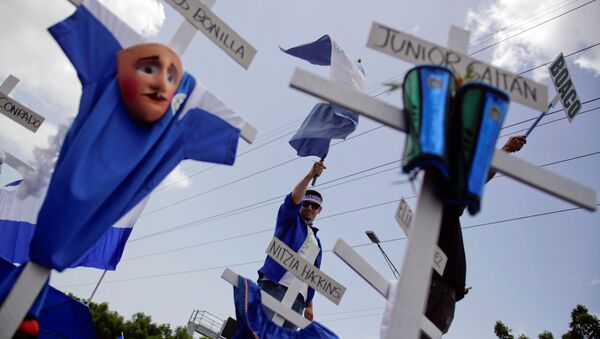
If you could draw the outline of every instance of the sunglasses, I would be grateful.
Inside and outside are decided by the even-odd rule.
[[[318,210],[321,206],[317,203],[309,201],[303,201],[302,206],[305,208],[312,208],[314,210]]]

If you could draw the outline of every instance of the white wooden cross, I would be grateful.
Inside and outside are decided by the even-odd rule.
[[[288,272],[293,274],[294,278],[286,293],[280,302],[266,293],[262,292],[264,305],[276,313],[272,321],[281,326],[287,320],[301,328],[306,327],[311,322],[292,310],[292,306],[301,289],[306,284],[318,292],[337,305],[341,300],[346,290],[346,288],[313,265],[320,249],[316,246],[309,247],[305,257],[301,256],[290,248],[278,238],[274,237],[268,246],[266,251],[267,255],[281,265]],[[232,271],[226,269],[222,276],[222,278],[237,286],[237,275],[232,275]],[[234,277],[234,282],[227,278]]]
[[[18,103],[14,100],[8,97],[11,91],[15,88],[19,81],[19,79],[13,75],[9,75],[0,86],[0,111],[23,126],[35,133],[45,119],[24,106]],[[5,156],[4,162],[22,174],[26,171],[33,171],[33,168],[10,153],[8,151],[0,149],[0,150]],[[10,113],[11,108],[21,107],[28,112],[40,118],[35,118],[36,122],[30,125],[27,121],[20,118],[15,115]],[[4,109],[5,105],[8,109]]]
[[[429,323],[423,319],[431,274],[431,262],[439,233],[443,205],[433,194],[434,184],[431,175],[425,172],[414,219],[414,225],[407,247],[400,279],[396,287],[397,298],[391,312],[390,326],[386,339],[417,339],[421,328],[430,334]],[[434,57],[439,56],[439,61],[465,76],[470,71],[476,75],[478,79],[504,89],[511,94],[513,100],[541,110],[545,109],[547,101],[547,91],[545,87],[505,71],[472,59],[457,51],[465,52],[468,45],[469,32],[454,27],[448,40],[452,50],[427,42],[379,24],[373,24],[368,45],[397,57],[417,63],[435,63]],[[289,86],[366,116],[401,131],[406,132],[402,109],[375,99],[357,91],[304,71],[296,70]],[[564,200],[592,211],[596,209],[596,195],[594,191],[577,183],[554,174],[497,149],[493,157],[491,167],[499,172]],[[411,52],[415,57],[411,59],[398,53],[407,50],[410,45]],[[379,286],[378,291],[385,292],[385,286]],[[371,271],[376,273],[368,264],[364,263]],[[399,43],[406,49],[401,51]],[[398,37],[402,39],[393,41]]]

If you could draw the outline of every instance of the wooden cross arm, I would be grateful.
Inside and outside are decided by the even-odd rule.
[[[286,308],[283,304],[270,295],[261,290],[261,296],[263,305],[272,310],[300,328],[304,328],[310,324],[310,321],[300,315],[294,311],[290,308]],[[226,268],[220,277],[225,280],[231,284],[236,287],[238,286],[238,274],[228,268]]]
[[[560,176],[551,172],[540,168],[524,160],[500,150],[496,150],[491,165],[494,169],[512,178],[555,196],[561,199],[591,211],[597,210],[597,197],[595,191],[571,180]]]
[[[342,239],[338,239],[334,247],[333,252],[343,261],[385,298],[388,299],[391,284],[376,270]],[[442,333],[426,316],[423,316],[422,323],[422,328],[431,338],[442,338]]]
[[[350,87],[337,83],[303,70],[295,69],[290,83],[290,87],[322,99],[370,118],[395,129],[406,132],[403,113],[402,109],[378,100]],[[596,211],[597,199],[594,191],[571,180],[564,178],[496,149],[491,166],[499,172],[546,192],[550,193],[564,200],[591,211]]]
[[[345,85],[330,80],[316,75],[310,72],[296,68],[290,82],[290,87],[306,93],[365,116],[386,125],[399,130],[405,132],[405,129],[402,109],[371,97],[362,92]]]
[[[26,171],[34,172],[34,168],[26,163],[20,160],[10,153],[5,150],[1,150],[6,156],[6,158],[5,163],[11,167],[18,171],[22,174]]]

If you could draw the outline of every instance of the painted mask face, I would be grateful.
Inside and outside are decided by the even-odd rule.
[[[128,112],[133,119],[142,123],[151,123],[160,119],[167,111],[183,75],[181,60],[173,50],[167,46],[155,43],[148,43],[134,46],[120,51],[117,56],[117,71],[118,81],[121,97]]]

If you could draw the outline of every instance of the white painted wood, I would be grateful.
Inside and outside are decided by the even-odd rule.
[[[295,69],[290,84],[291,87],[324,100],[331,103],[353,111],[401,131],[405,131],[402,109],[371,97],[362,92],[345,85],[330,80],[300,69]]]
[[[505,91],[511,95],[511,100],[541,111],[545,109],[548,101],[548,94],[547,87],[542,84],[477,60],[465,55],[463,51],[457,51],[460,46],[452,48],[446,48],[375,22],[372,25],[367,45],[369,47],[405,61],[415,64],[435,64],[447,66],[463,77],[468,73],[472,75],[474,80],[482,81]],[[453,37],[451,41],[460,41]]]
[[[32,172],[34,171],[33,167],[32,167],[26,163],[20,160],[6,150],[2,150],[6,156],[5,163],[23,175],[27,172]]]
[[[235,61],[247,70],[256,54],[256,49],[246,41],[230,27],[213,13],[209,8],[198,0],[189,0],[184,2],[172,0],[164,0],[187,19],[194,27],[205,35]]]
[[[431,275],[431,261],[439,234],[442,212],[442,203],[433,195],[434,183],[429,173],[425,173],[425,175],[414,218],[415,223],[409,239],[399,280],[396,286],[396,302],[390,313],[390,324],[394,324],[389,329],[386,339],[402,338],[413,339],[419,338],[421,319],[424,313]]]
[[[437,326],[430,321],[427,317],[423,315],[422,320],[422,330],[427,334],[433,339],[441,339],[442,337],[442,333]]]
[[[296,69],[289,86],[304,92],[333,103],[404,132],[405,131],[403,114],[401,109],[387,104],[354,90],[305,71]],[[554,174],[546,170],[507,154],[500,150],[496,150],[491,164],[492,168],[504,174],[536,188],[546,187],[544,191],[551,193],[562,199],[581,207],[591,210],[596,210],[596,195],[594,191],[573,181]]]
[[[304,328],[310,324],[310,321],[309,321],[292,310],[287,308],[273,297],[261,290],[261,296],[263,305],[278,314],[283,316],[284,318],[300,328]],[[228,282],[234,286],[238,287],[238,274],[226,267],[221,277]]]
[[[197,31],[195,27],[185,18],[181,24],[169,43],[169,46],[179,53],[179,55],[183,55],[185,51],[191,42]],[[216,0],[200,0],[208,9],[212,8]]]
[[[469,46],[470,32],[461,28],[457,26],[452,25],[450,29],[447,42],[447,46],[452,46],[452,50],[458,51],[462,53],[467,53],[468,47]]]
[[[500,150],[496,150],[492,162],[492,167],[498,171],[514,179],[576,205],[591,211],[597,210],[597,203],[595,191],[578,183],[537,167],[527,162],[505,152]]]
[[[395,216],[396,221],[404,232],[407,237],[410,237],[411,226],[412,222],[412,212],[410,208],[404,199],[405,198],[401,198],[401,200],[398,206]]]
[[[369,264],[351,247],[347,243],[339,238],[334,247],[333,252],[369,284],[385,298],[388,299],[391,284]],[[436,339],[442,337],[442,333],[428,318],[423,315],[422,318],[422,330],[426,332],[430,337]]]
[[[288,288],[281,302],[285,307],[292,308],[294,302],[301,290],[304,286],[304,282],[296,277],[295,277],[292,283]],[[314,263],[318,255],[319,251],[319,246],[313,246],[309,248],[306,259],[309,263]],[[272,321],[281,326],[284,323],[285,319],[276,313]]]
[[[387,299],[389,291],[390,285],[387,279],[376,270],[342,239],[338,239],[333,249],[333,252],[348,265],[360,276],[385,298]]]
[[[548,66],[548,70],[558,96],[560,93],[560,99],[567,117],[570,123],[574,119],[581,108],[581,103],[574,85],[570,77],[567,64],[562,53]]]
[[[11,74],[9,74],[9,75],[3,82],[0,86],[0,92],[2,92],[8,94],[14,89],[20,80],[16,77]]]
[[[310,262],[300,256],[288,246],[276,237],[274,237],[267,248],[266,253],[270,257],[299,279],[306,283],[315,290],[337,305],[341,300],[347,288],[320,270]]]
[[[19,325],[34,302],[50,275],[51,270],[33,262],[28,262],[18,278],[14,286],[11,290],[2,304],[0,311],[0,339],[10,339],[16,331]]]
[[[434,251],[433,260],[433,267],[441,277],[443,275],[448,258],[447,257],[443,251],[438,247],[440,246],[436,246]]]
[[[46,119],[34,111],[15,100],[9,97],[7,93],[0,91],[0,112],[8,118],[14,121],[23,127],[35,133]]]
[[[240,136],[247,142],[251,144],[252,143],[253,143],[257,135],[257,130],[253,126],[246,122],[242,128],[240,132]]]

